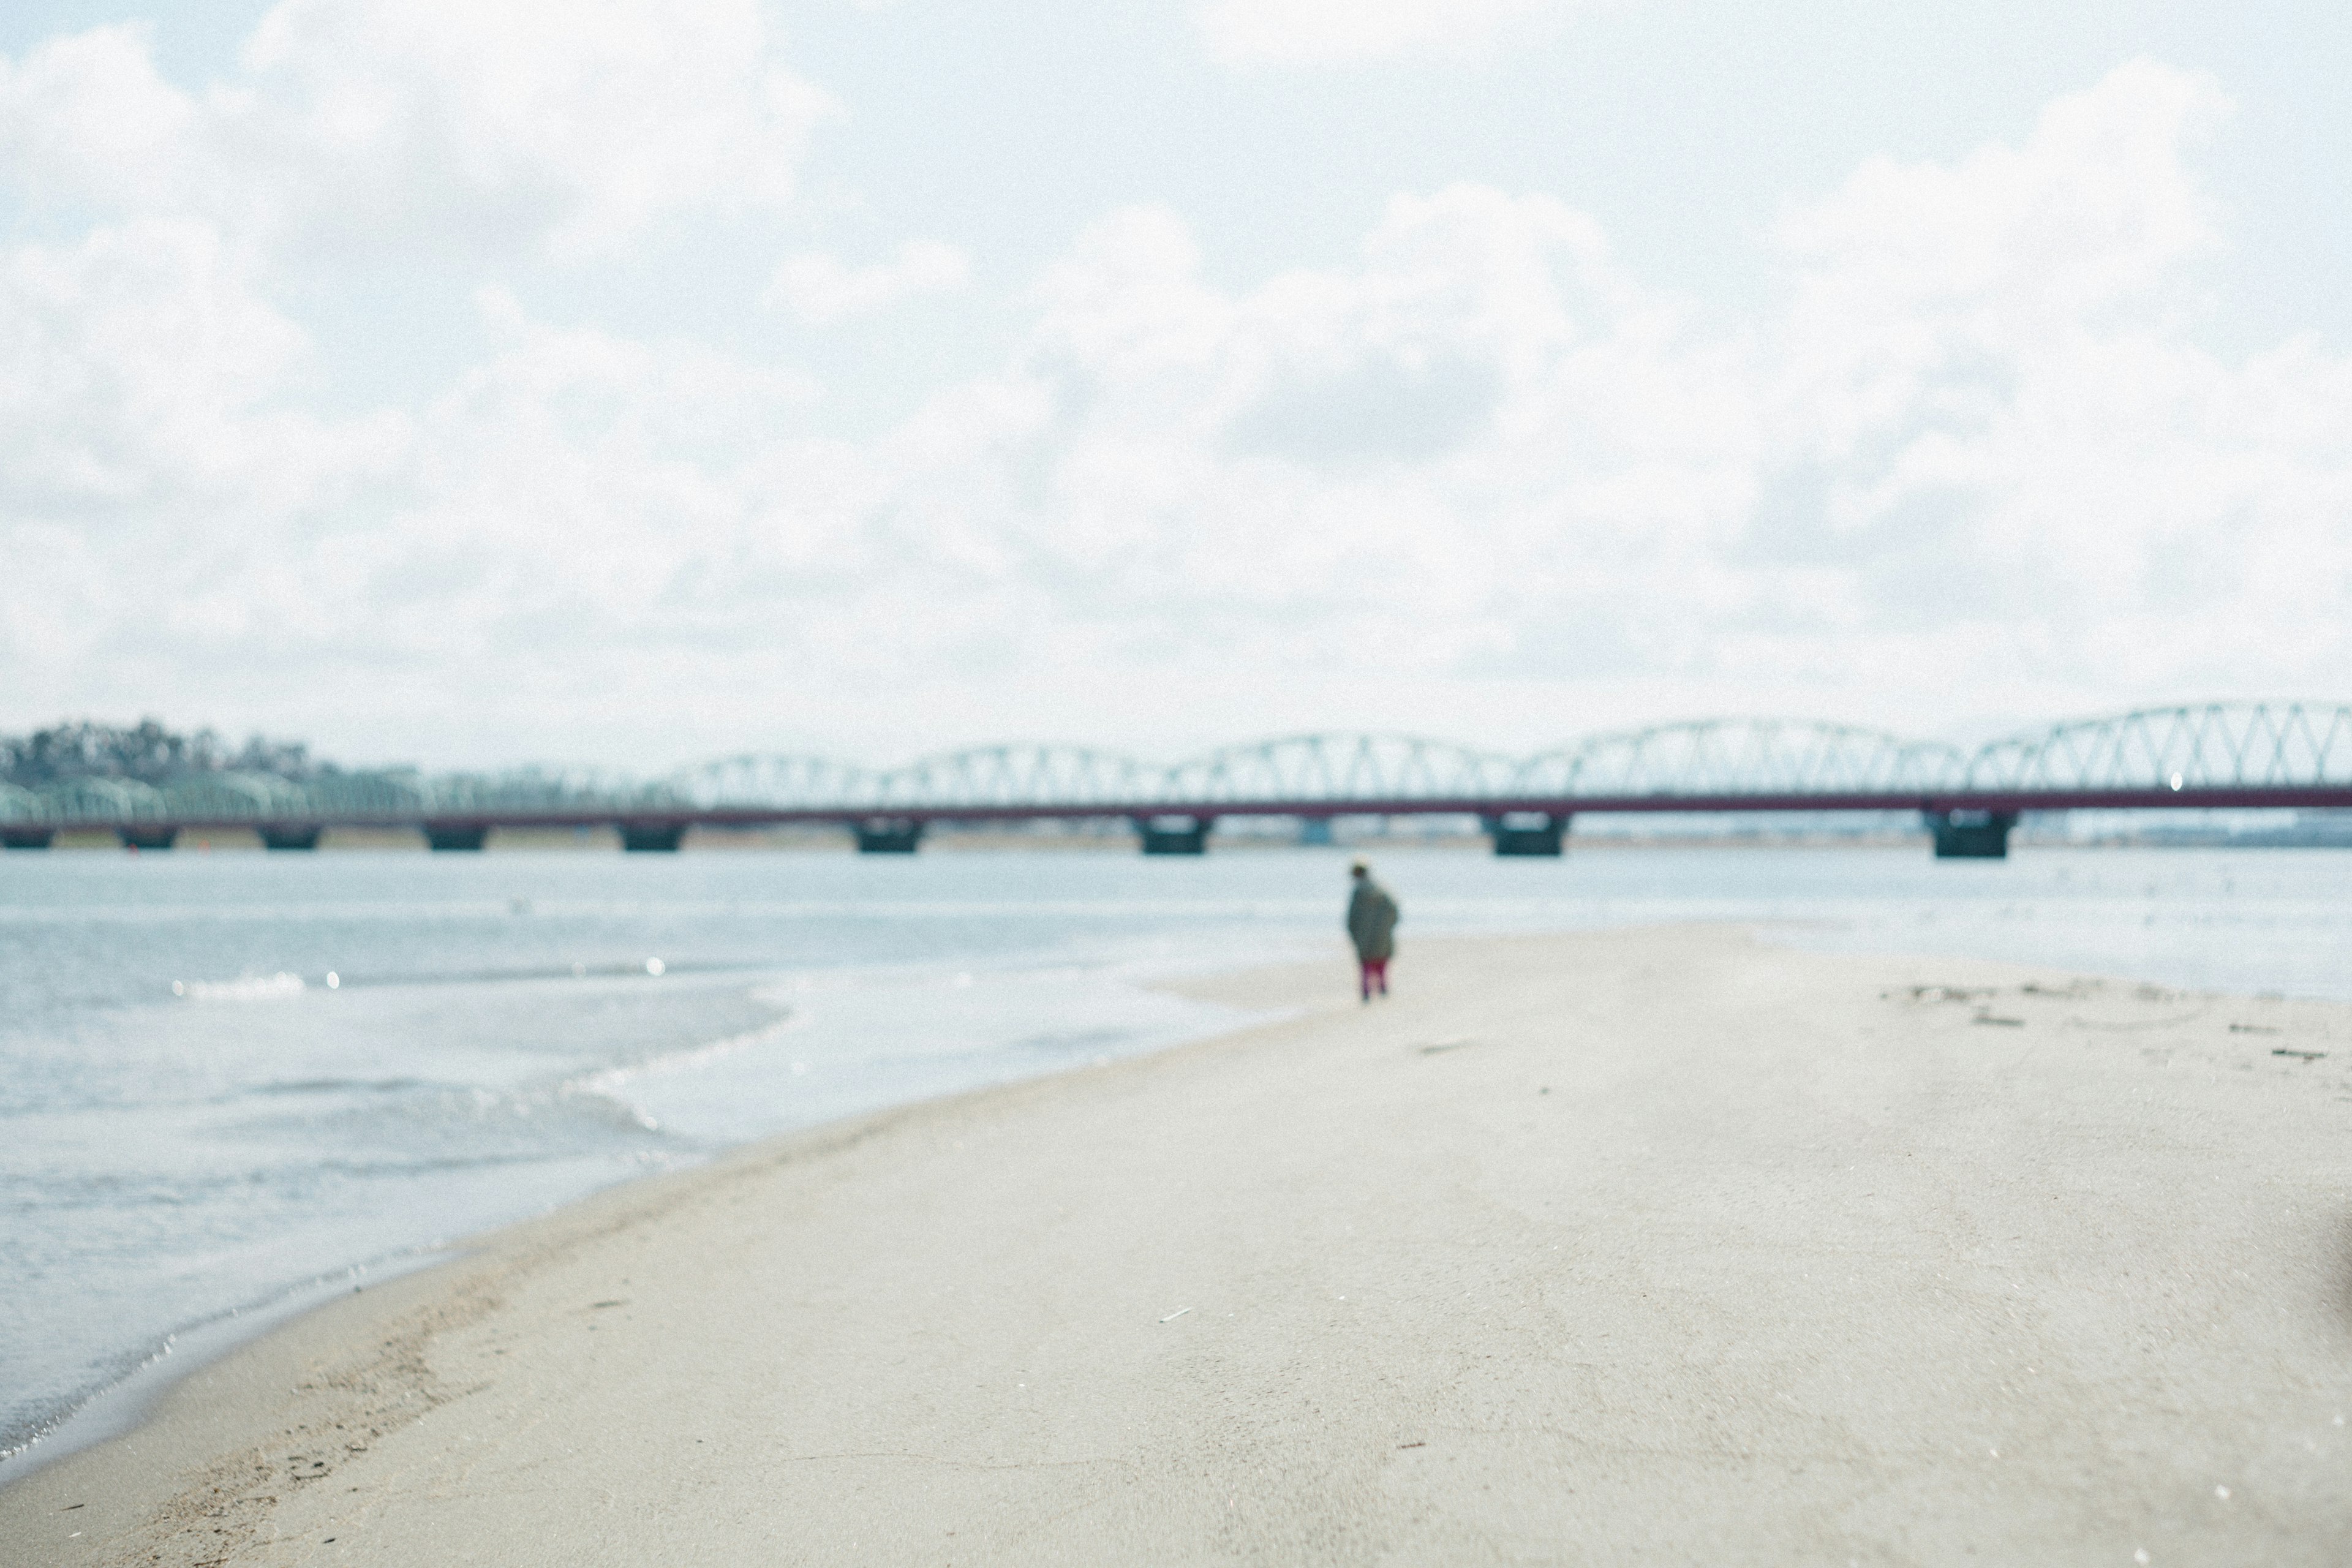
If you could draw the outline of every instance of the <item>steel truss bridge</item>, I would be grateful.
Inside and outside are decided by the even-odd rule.
[[[327,827],[420,828],[435,849],[479,850],[493,829],[614,826],[629,850],[676,850],[688,828],[838,825],[866,852],[911,852],[932,826],[1107,820],[1131,823],[1146,853],[1201,853],[1219,818],[1293,817],[1307,840],[1327,839],[1334,817],[1476,816],[1502,854],[1557,855],[1577,814],[1919,812],[1942,856],[2000,858],[2021,814],[2076,809],[2352,808],[2352,705],[2219,703],[2146,710],[2060,724],[1970,749],[1809,720],[1717,719],[1596,735],[1524,758],[1430,740],[1369,734],[1302,735],[1234,746],[1169,766],[1100,750],[1049,745],[998,746],[954,752],[878,771],[809,756],[747,754],[647,782],[564,772],[426,777],[409,772],[336,773],[305,782],[226,772],[198,774],[160,789],[120,779],[82,778],[35,792],[0,784],[0,841],[14,848],[47,847],[59,832],[110,831],[134,848],[167,848],[187,831],[251,828],[270,848],[312,849]]]

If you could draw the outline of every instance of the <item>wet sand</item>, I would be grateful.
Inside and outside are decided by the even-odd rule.
[[[1391,1003],[1360,1009],[1337,962],[1202,984],[1220,999],[1299,1009],[1288,1021],[1155,1057],[897,1111],[750,1149],[712,1168],[625,1188],[487,1239],[465,1260],[339,1300],[190,1377],[141,1429],[0,1489],[0,1563],[14,1563],[1028,1564],[1623,1563],[2339,1563],[2352,1557],[2352,1008],[2197,995],[1970,963],[1798,955],[1717,929],[1408,944]]]

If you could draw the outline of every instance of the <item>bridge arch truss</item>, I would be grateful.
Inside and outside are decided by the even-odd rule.
[[[2294,703],[2221,702],[2139,710],[2109,717],[2067,722],[1986,744],[1969,761],[1962,785],[1974,792],[2103,792],[2162,789],[2185,792],[2318,788],[2352,784],[2352,706]]]
[[[45,843],[53,830],[102,827],[154,837],[178,826],[249,825],[260,829],[395,824],[469,827],[611,823],[678,836],[688,824],[827,821],[857,824],[1061,818],[1295,816],[1309,821],[1352,815],[1546,813],[1560,823],[1580,811],[1897,810],[2013,819],[2021,811],[2084,806],[2352,806],[2352,705],[2218,701],[2149,709],[2055,724],[1969,750],[1864,727],[1772,717],[1711,719],[1596,734],[1525,758],[1423,737],[1350,732],[1291,735],[1215,750],[1170,765],[1101,748],[1013,743],[946,752],[883,770],[812,755],[738,755],[649,781],[562,768],[428,778],[410,771],[330,773],[301,781],[236,772],[196,774],[159,788],[121,778],[83,778],[35,789],[0,785],[0,827],[9,843]]]

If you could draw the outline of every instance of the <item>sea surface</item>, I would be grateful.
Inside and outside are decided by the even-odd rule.
[[[1154,978],[1341,950],[1344,851],[1255,848],[1190,859],[1108,852],[928,852],[910,858],[799,852],[613,853],[17,853],[0,857],[0,1480],[136,1414],[132,1391],[308,1302],[429,1259],[461,1238],[638,1174],[692,1165],[741,1142],[914,1100],[1154,1050],[1247,1020],[1152,988]],[[1465,848],[1376,849],[1373,858],[1404,909],[1397,983],[1410,988],[1414,937],[1700,921],[1745,922],[1796,946],[1999,957],[2189,987],[2352,999],[2352,851],[2021,848],[2005,863],[1939,863],[1913,848],[1590,848],[1559,860],[1501,860]]]

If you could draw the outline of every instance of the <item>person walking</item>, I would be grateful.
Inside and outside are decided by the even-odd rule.
[[[1353,888],[1345,921],[1359,959],[1361,1000],[1368,1004],[1376,993],[1384,998],[1388,994],[1386,968],[1394,952],[1393,931],[1400,918],[1398,904],[1387,889],[1373,879],[1367,865],[1360,859],[1349,868]]]

